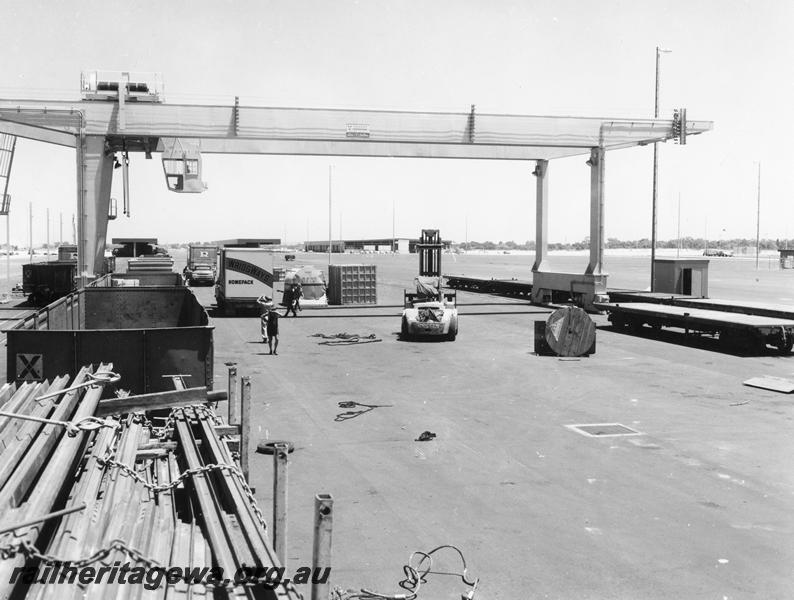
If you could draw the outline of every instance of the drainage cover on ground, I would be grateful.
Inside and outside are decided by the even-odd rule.
[[[565,427],[588,437],[612,437],[619,436],[642,435],[640,432],[618,423],[606,423],[602,424],[588,424],[566,425]]]

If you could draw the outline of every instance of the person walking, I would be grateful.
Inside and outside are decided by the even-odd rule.
[[[294,297],[295,307],[298,311],[302,310],[300,303],[301,299],[303,296],[302,285],[299,280],[297,280],[295,286],[293,294]]]
[[[297,311],[300,307],[300,298],[302,295],[302,290],[299,282],[291,284],[288,292],[285,292],[285,303],[287,304],[287,308],[284,317],[289,317],[290,310],[296,318],[297,316]]]
[[[284,317],[288,316],[292,306],[294,300],[293,297],[293,284],[285,284],[285,288],[284,288],[282,304],[286,307]]]

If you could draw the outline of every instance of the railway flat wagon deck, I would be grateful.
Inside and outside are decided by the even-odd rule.
[[[532,289],[532,283],[527,281],[499,279],[478,278],[461,276],[445,275],[447,287],[458,290],[514,297],[530,298]]]
[[[748,351],[763,352],[769,344],[784,353],[790,352],[794,341],[794,320],[781,318],[724,311],[649,303],[633,302],[625,304],[607,303],[598,303],[597,307],[608,312],[610,321],[615,327],[622,328],[627,327],[639,332],[647,325],[656,330],[666,327],[684,329],[686,333],[713,335],[719,336],[720,342],[729,348],[738,348]]]

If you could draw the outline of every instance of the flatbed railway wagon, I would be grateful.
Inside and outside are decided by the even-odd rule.
[[[790,353],[794,344],[794,320],[781,318],[678,306],[637,302],[621,304],[614,303],[597,303],[597,307],[607,312],[611,323],[618,328],[629,328],[637,332],[641,332],[646,325],[657,331],[664,327],[683,329],[687,333],[691,333],[718,336],[720,341],[726,348],[761,353],[765,351],[768,345],[774,346],[782,353]]]

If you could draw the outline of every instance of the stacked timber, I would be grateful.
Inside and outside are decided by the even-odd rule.
[[[0,598],[23,597],[39,599],[82,598],[300,598],[291,584],[270,585],[262,576],[281,566],[268,540],[264,518],[231,451],[237,443],[206,401],[214,397],[202,387],[144,396],[102,399],[112,366],[102,364],[94,374],[91,367],[82,368],[70,384],[66,376],[39,383],[7,384],[0,389],[0,510]],[[154,400],[173,409],[163,425],[156,428],[139,407]]]

